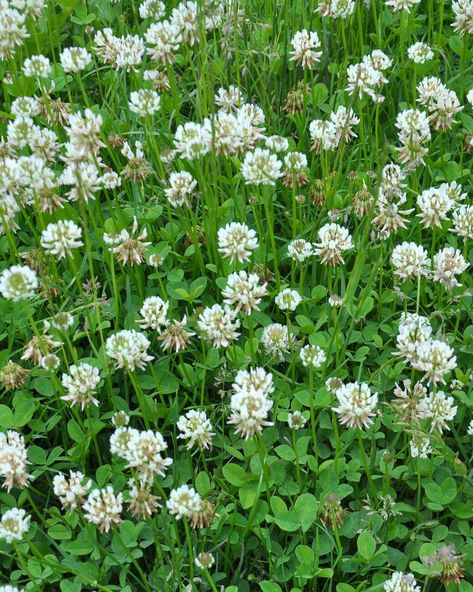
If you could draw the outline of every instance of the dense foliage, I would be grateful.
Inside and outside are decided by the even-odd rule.
[[[0,253],[0,591],[290,591],[368,592],[473,591],[473,314],[472,302],[473,0],[201,0],[193,1],[0,0]]]

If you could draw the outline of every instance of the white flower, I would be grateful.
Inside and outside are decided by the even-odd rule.
[[[169,325],[169,320],[166,318],[169,310],[169,301],[164,301],[161,297],[153,296],[145,299],[141,308],[140,313],[142,320],[138,321],[142,329],[146,329],[150,328],[155,330],[159,333],[161,333],[162,329]]]
[[[254,273],[249,273],[242,271],[233,273],[228,276],[226,288],[221,292],[224,298],[224,303],[230,305],[235,305],[237,312],[241,310],[249,314],[254,310],[259,310],[259,305],[262,299],[267,294],[267,283],[260,284],[260,280],[258,275]]]
[[[60,62],[65,72],[78,72],[85,69],[89,65],[92,63],[92,56],[84,47],[68,47],[63,50],[60,55]]]
[[[18,301],[34,297],[36,291],[38,287],[38,280],[36,272],[27,266],[14,265],[3,271],[0,276],[0,292],[4,298],[14,301]]]
[[[419,344],[416,353],[416,357],[412,364],[415,369],[425,372],[423,379],[435,384],[438,382],[445,384],[445,374],[452,370],[457,366],[454,351],[448,344],[442,341],[429,339]]]
[[[139,7],[139,14],[141,19],[151,18],[156,22],[162,19],[165,15],[166,8],[164,3],[160,0],[144,0]]]
[[[404,574],[401,572],[394,572],[389,580],[384,583],[384,592],[421,592],[421,589],[416,583],[415,577],[411,574]]]
[[[267,419],[269,412],[273,406],[273,401],[269,398],[269,394],[273,391],[272,380],[272,376],[259,367],[253,370],[239,372],[233,385],[234,394],[232,395],[230,405],[232,413],[228,423],[236,426],[235,431],[247,440],[254,436],[257,433],[261,432],[264,427],[273,425]]]
[[[314,244],[314,253],[322,258],[322,263],[333,266],[344,262],[342,252],[353,248],[353,242],[348,229],[335,223],[328,223],[319,229],[318,233],[319,241]]]
[[[287,419],[289,428],[296,430],[302,429],[306,424],[307,420],[300,411],[294,411],[293,413],[289,413]]]
[[[190,449],[196,444],[202,449],[206,449],[210,447],[212,443],[212,436],[214,435],[212,431],[212,426],[204,411],[196,410],[190,410],[185,415],[181,415],[177,423],[177,427],[179,430],[178,438],[188,440],[187,444],[187,448]]]
[[[407,52],[410,60],[417,64],[422,64],[429,60],[433,59],[434,54],[430,46],[422,42],[416,42],[408,48]]]
[[[411,279],[429,275],[430,262],[427,251],[422,246],[412,242],[405,242],[396,246],[392,253],[391,260],[394,267],[394,274],[403,279]]]
[[[455,19],[452,25],[456,31],[463,35],[464,33],[473,34],[473,0],[454,0],[452,3],[452,9],[455,15]]]
[[[48,254],[57,255],[59,259],[64,258],[66,254],[70,254],[71,250],[83,246],[81,239],[82,235],[82,229],[70,220],[62,220],[55,223],[49,223],[45,230],[43,230],[41,237],[41,245]]]
[[[301,302],[302,298],[298,291],[287,288],[283,290],[276,296],[275,301],[277,305],[280,309],[284,311],[288,310],[291,311],[295,311],[297,307]]]
[[[21,541],[29,528],[31,517],[26,514],[25,510],[16,508],[12,508],[3,514],[0,521],[0,539],[3,539],[10,544],[15,541]]]
[[[268,355],[278,357],[282,362],[285,353],[289,352],[289,334],[288,327],[279,323],[272,323],[264,328],[261,338],[261,342],[265,351]]]
[[[306,367],[311,366],[309,367],[317,368],[321,367],[325,362],[327,358],[325,353],[319,346],[309,345],[305,345],[300,351],[300,357],[303,364]]]
[[[386,0],[385,2],[386,6],[390,7],[396,12],[403,11],[409,12],[412,7],[420,3],[420,0]]]
[[[281,170],[282,164],[275,155],[268,150],[260,148],[256,148],[253,152],[247,152],[243,163],[241,167],[241,171],[246,184],[263,185],[275,185],[276,181],[282,174]]]
[[[176,517],[176,519],[180,519],[184,517],[191,518],[193,514],[200,512],[202,508],[202,500],[199,494],[194,489],[186,484],[174,489],[172,489],[170,493],[169,498],[166,503],[166,505],[170,513]]]
[[[430,393],[424,398],[420,400],[418,407],[418,419],[431,419],[431,424],[430,431],[432,432],[436,429],[442,434],[444,429],[449,429],[447,423],[449,421],[453,420],[457,411],[457,406],[455,406],[453,397],[447,397],[443,391],[439,391],[435,393]]]
[[[236,317],[237,313],[228,306],[223,307],[219,304],[215,304],[211,307],[205,308],[199,316],[198,321],[198,327],[204,334],[206,338],[212,341],[214,347],[228,347],[232,341],[238,338],[239,334],[238,329],[240,326],[240,322]]]
[[[274,152],[286,152],[289,147],[289,142],[287,138],[278,135],[274,135],[265,139],[265,144],[267,148]]]
[[[182,171],[180,172],[174,172],[170,174],[169,181],[170,187],[165,189],[165,194],[172,206],[175,207],[186,205],[190,205],[192,195],[195,194],[195,190],[197,186],[197,181],[193,178],[191,174],[186,171]]]
[[[107,533],[114,525],[118,524],[122,521],[121,514],[123,507],[123,497],[121,493],[115,494],[111,485],[101,489],[95,489],[90,492],[83,506],[84,516],[87,521],[98,526],[101,533]]]
[[[214,557],[211,553],[205,552],[201,552],[196,556],[194,560],[196,565],[199,569],[208,569],[212,567],[214,565],[215,561]]]
[[[218,230],[218,250],[233,263],[236,259],[241,263],[250,260],[251,252],[258,247],[258,242],[256,232],[243,223],[233,222]]]
[[[473,205],[462,205],[454,211],[452,216],[454,225],[451,231],[456,233],[465,238],[473,239]]]
[[[84,474],[79,471],[70,471],[69,481],[62,472],[54,476],[53,483],[53,493],[60,498],[63,509],[76,509],[82,506],[84,499],[92,485],[91,479],[84,484]]]
[[[9,491],[14,487],[22,488],[26,486],[30,476],[26,469],[29,462],[27,456],[27,450],[23,436],[14,431],[8,431],[7,434],[0,433],[0,475],[4,480],[3,486]]]
[[[24,61],[23,70],[24,74],[28,77],[43,78],[47,78],[50,74],[52,69],[51,64],[49,59],[43,55],[34,55]]]
[[[444,186],[437,188],[430,188],[422,192],[417,198],[417,204],[421,212],[418,216],[422,218],[422,222],[425,227],[442,227],[442,221],[448,219],[447,214],[455,204],[448,194]]]
[[[67,395],[61,397],[61,400],[70,401],[72,406],[79,404],[82,410],[92,403],[98,407],[98,401],[94,396],[100,381],[99,369],[86,363],[82,363],[77,366],[72,364],[69,369],[69,374],[62,374],[62,384],[67,391]]]
[[[127,467],[136,468],[142,482],[151,485],[156,475],[165,476],[167,469],[173,462],[171,458],[165,457],[161,454],[167,450],[167,444],[160,432],[151,430],[141,431],[132,428],[124,427],[120,427],[115,430],[110,439],[110,447],[112,454],[116,454],[125,459],[128,463]]]
[[[468,268],[468,264],[460,251],[452,247],[445,247],[434,255],[434,268],[433,279],[443,285],[448,289],[450,289],[461,286],[456,277],[462,273]]]
[[[227,89],[223,88],[219,88],[217,92],[214,97],[215,103],[222,111],[229,112],[233,111],[240,107],[243,102],[243,96],[239,88],[234,85],[230,85]]]
[[[312,68],[315,63],[319,61],[323,51],[317,51],[320,47],[320,41],[316,32],[308,32],[305,28],[304,30],[297,32],[291,40],[291,44],[293,49],[290,53],[290,60],[295,61],[300,64],[304,68]]]
[[[160,109],[160,98],[157,92],[151,89],[140,89],[140,90],[131,92],[130,96],[129,105],[130,110],[142,117],[153,115]]]
[[[288,256],[295,261],[301,263],[310,257],[314,255],[313,247],[311,243],[302,239],[297,239],[288,244]]]
[[[150,343],[144,334],[133,330],[123,330],[107,338],[105,346],[107,355],[116,361],[117,367],[121,368],[125,367],[131,370],[137,368],[144,369],[147,362],[152,360],[153,356],[148,355],[147,350]]]
[[[422,436],[412,436],[410,443],[410,453],[412,458],[427,459],[432,452],[432,447],[429,439]]]
[[[467,430],[467,434],[471,436],[473,436],[473,419],[472,419],[469,424]]]
[[[354,382],[345,384],[338,388],[335,394],[338,400],[339,406],[332,410],[340,415],[340,423],[349,427],[361,429],[369,427],[372,423],[378,401],[378,397],[377,393],[371,393],[369,386],[365,383]]]

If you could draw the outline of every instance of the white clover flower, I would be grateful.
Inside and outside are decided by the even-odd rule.
[[[180,28],[179,26],[167,20],[159,22],[152,23],[145,33],[145,41],[151,46],[147,50],[148,54],[152,59],[164,64],[171,63],[174,61],[174,55],[177,51],[183,40]]]
[[[165,15],[166,8],[164,3],[160,0],[146,0],[140,4],[139,9],[139,14],[141,19],[151,18],[156,22],[161,20]]]
[[[428,276],[431,262],[428,256],[428,253],[424,247],[413,242],[404,242],[394,248],[391,258],[391,262],[394,268],[394,274],[403,280],[417,278],[423,276]]]
[[[237,375],[233,387],[234,393],[231,398],[230,406],[232,413],[228,423],[236,426],[235,431],[247,440],[253,437],[256,433],[260,433],[264,427],[273,425],[268,419],[268,414],[273,406],[273,402],[269,397],[270,393],[274,390],[272,384],[272,375],[259,368],[249,371],[240,371]]]
[[[49,353],[41,357],[40,362],[40,366],[44,369],[50,371],[55,371],[60,365],[60,359],[55,353]]]
[[[23,68],[24,75],[28,77],[41,78],[47,78],[51,73],[52,69],[51,64],[49,59],[43,55],[34,55],[24,61]]]
[[[177,520],[178,520],[184,517],[191,518],[193,514],[199,513],[202,509],[202,499],[195,489],[186,484],[174,489],[172,489],[170,493],[169,498],[166,503],[166,506],[171,514],[175,516]]]
[[[94,396],[100,381],[99,369],[86,363],[82,363],[77,366],[72,364],[69,369],[69,374],[62,374],[62,386],[67,390],[67,395],[61,397],[61,400],[70,401],[72,406],[79,405],[83,411],[90,403],[98,406],[99,402]]]
[[[74,318],[72,314],[68,312],[58,312],[51,320],[51,325],[59,331],[65,331],[72,327],[74,323]]]
[[[4,585],[0,586],[0,592],[24,592],[24,589],[17,588],[16,586],[7,585]]]
[[[440,383],[445,384],[445,375],[452,370],[456,368],[456,357],[452,348],[446,343],[442,341],[430,339],[419,344],[416,353],[416,357],[412,364],[414,368],[425,373],[422,381],[426,380],[430,383]]]
[[[240,326],[240,322],[237,317],[237,313],[228,306],[223,307],[219,304],[215,304],[211,307],[205,308],[199,316],[197,325],[206,338],[212,341],[214,347],[228,347],[234,340],[238,338],[240,334],[238,330]]]
[[[471,88],[467,94],[466,98],[468,102],[469,102],[472,107],[473,105],[473,87],[472,90]]]
[[[281,362],[284,358],[284,354],[289,352],[289,332],[288,327],[279,323],[272,323],[264,328],[261,338],[261,342],[267,355],[271,356],[278,357]]]
[[[309,32],[305,29],[296,33],[295,34],[291,41],[292,50],[290,53],[290,60],[295,61],[305,69],[310,69],[319,61],[323,51],[319,51],[321,44],[317,32]]]
[[[235,393],[246,392],[252,390],[252,389],[260,391],[266,396],[270,395],[274,392],[273,377],[271,373],[267,372],[264,368],[258,367],[247,370],[241,370],[237,372],[232,387]]]
[[[13,100],[10,110],[12,114],[20,117],[25,116],[31,118],[40,114],[41,108],[40,100],[36,97],[23,96],[17,98]]]
[[[312,244],[307,241],[303,239],[297,239],[288,244],[288,255],[291,259],[300,263],[313,256],[314,252]]]
[[[255,273],[248,273],[242,270],[229,275],[227,279],[227,284],[225,288],[222,292],[224,299],[224,303],[230,305],[235,305],[237,313],[241,310],[250,315],[253,310],[259,310],[259,305],[267,292],[267,283],[260,284],[260,277]]]
[[[23,436],[14,431],[8,431],[7,434],[0,433],[0,475],[4,481],[3,485],[9,492],[13,487],[24,488],[31,476],[26,469],[29,462],[27,456],[27,450]]]
[[[405,11],[409,13],[410,11],[415,5],[420,3],[420,0],[385,0],[386,6],[391,7],[394,12]]]
[[[194,561],[196,566],[200,569],[210,569],[214,565],[215,561],[214,557],[212,553],[205,552],[201,552],[195,557]]]
[[[180,432],[177,437],[181,439],[188,440],[187,447],[189,450],[197,444],[200,449],[206,449],[212,446],[213,429],[209,419],[204,411],[196,410],[190,410],[185,415],[181,415],[177,423],[177,427]]]
[[[307,424],[307,420],[300,411],[296,411],[289,413],[287,419],[289,428],[294,430],[298,430],[303,428]]]
[[[206,126],[191,122],[187,122],[177,127],[175,134],[174,141],[175,150],[180,154],[182,158],[192,160],[200,157],[208,153],[210,149],[212,141],[212,137],[211,130]]]
[[[462,35],[465,33],[473,34],[473,0],[454,0],[452,3],[452,9],[455,15],[455,19],[453,24],[454,30]]]
[[[75,73],[83,70],[92,63],[92,56],[84,47],[68,47],[63,50],[60,55],[60,62],[65,72],[71,72]]]
[[[471,436],[473,436],[473,419],[472,419],[469,424],[467,430],[467,434]]]
[[[83,505],[84,518],[89,522],[98,526],[101,533],[108,533],[112,527],[122,521],[121,513],[123,508],[123,497],[121,493],[115,494],[111,485],[101,489],[95,489],[91,491]]]
[[[141,90],[130,92],[129,109],[140,116],[143,117],[154,115],[160,108],[160,98],[157,92],[151,89],[139,89]]]
[[[69,471],[69,479],[66,478],[64,474],[60,473],[55,476],[53,480],[53,493],[60,499],[63,509],[72,509],[74,510],[82,506],[84,499],[91,487],[93,481],[89,480],[84,483],[85,479],[84,474],[79,471]]]
[[[407,109],[398,114],[395,124],[399,131],[398,136],[401,146],[398,150],[401,163],[414,167],[424,163],[423,158],[428,152],[426,145],[431,139],[430,125],[428,116],[422,111],[415,109]]]
[[[243,95],[240,89],[234,85],[230,85],[227,89],[223,88],[219,88],[216,93],[214,99],[216,104],[219,108],[221,110],[228,113],[234,111],[240,107],[244,101]]]
[[[325,353],[319,346],[309,345],[305,345],[300,351],[300,357],[304,367],[320,368],[325,362],[327,358]]]
[[[252,152],[247,152],[244,159],[241,169],[242,174],[245,180],[245,184],[264,185],[275,185],[277,180],[282,174],[281,170],[282,164],[278,159],[276,155],[272,154],[268,149],[257,148]]]
[[[417,204],[421,212],[418,216],[422,219],[422,224],[426,227],[442,227],[442,221],[448,219],[447,215],[456,203],[450,198],[445,188],[441,187],[439,188],[430,188],[422,192],[417,198]]]
[[[197,181],[193,178],[191,174],[186,171],[179,172],[174,172],[170,174],[169,181],[170,187],[165,190],[165,194],[168,199],[170,204],[174,207],[182,206],[184,205],[189,206],[191,202],[191,197],[195,194],[195,190],[197,186]]]
[[[403,357],[409,362],[417,360],[418,349],[421,344],[430,341],[432,330],[429,320],[422,316],[412,313],[402,314],[396,342],[399,355]]]
[[[339,419],[341,424],[353,428],[361,429],[369,427],[372,423],[378,401],[378,397],[377,393],[371,393],[370,387],[365,383],[354,382],[345,384],[336,390],[335,394],[338,400],[339,406],[332,409],[340,415]]]
[[[407,51],[408,55],[408,58],[417,64],[422,64],[434,58],[434,54],[430,46],[425,43],[421,42],[416,42],[409,47]]]
[[[401,572],[394,572],[389,580],[384,583],[384,592],[421,592],[421,588],[416,583],[415,578],[413,574],[404,574]]]
[[[136,368],[145,369],[146,363],[154,359],[147,352],[150,343],[144,334],[133,330],[123,330],[107,338],[105,346],[107,355],[115,360],[118,368],[128,368],[130,371]]]
[[[462,205],[454,211],[452,216],[453,222],[453,228],[450,230],[455,233],[456,233],[465,238],[473,239],[473,205]]]
[[[288,310],[291,311],[295,311],[298,305],[302,302],[302,298],[298,291],[287,288],[279,293],[275,298],[275,302],[280,309],[284,311]]]
[[[430,393],[424,398],[420,400],[418,407],[417,415],[419,419],[430,419],[431,421],[430,431],[438,430],[441,435],[444,429],[449,429],[447,422],[453,420],[457,411],[457,407],[454,403],[453,397],[447,397],[443,391],[439,391],[435,393]]]
[[[162,456],[167,449],[167,444],[160,432],[151,430],[141,431],[132,428],[121,426],[115,430],[110,439],[110,445],[111,453],[119,456],[128,462],[127,467],[137,469],[141,482],[151,485],[156,475],[164,477],[168,468],[173,462],[171,458]]]
[[[145,299],[139,313],[143,319],[138,321],[142,329],[146,329],[150,328],[156,331],[161,334],[163,328],[167,327],[170,321],[166,318],[169,310],[169,301],[164,301],[161,297],[153,296]]]
[[[318,233],[319,241],[314,244],[314,254],[320,256],[323,264],[334,266],[341,263],[345,263],[342,253],[353,248],[353,243],[348,229],[336,223],[328,223],[319,229]]]
[[[0,520],[0,538],[10,544],[16,541],[21,541],[29,528],[31,517],[26,514],[25,510],[16,508],[12,508],[3,514]]]
[[[0,292],[4,298],[15,302],[34,297],[38,286],[38,280],[36,272],[27,266],[14,265],[3,271],[0,276]]]
[[[83,246],[82,239],[82,229],[71,220],[62,220],[55,223],[49,223],[45,230],[43,230],[41,237],[41,245],[48,254],[55,255],[60,259],[71,253],[71,250]]]
[[[412,436],[410,443],[410,453],[412,458],[416,458],[425,459],[429,458],[429,457],[432,452],[432,447],[429,438],[422,436]]]
[[[4,60],[10,57],[14,54],[16,47],[22,45],[24,41],[29,35],[25,26],[26,14],[22,11],[17,10],[6,0],[1,0],[0,5],[0,59]]]
[[[468,264],[461,252],[453,247],[445,247],[434,255],[433,265],[434,265],[433,279],[441,284],[450,290],[461,285],[456,277],[468,269]]]
[[[265,144],[267,148],[276,153],[281,152],[286,152],[289,147],[289,142],[287,138],[277,135],[273,135],[265,139]]]
[[[228,258],[232,264],[236,260],[242,263],[250,259],[252,251],[258,247],[258,242],[256,232],[243,223],[233,222],[218,230],[218,251]]]
[[[333,18],[338,18],[345,19],[353,13],[355,8],[355,4],[354,0],[322,0],[320,5],[315,9],[322,14],[322,16]]]

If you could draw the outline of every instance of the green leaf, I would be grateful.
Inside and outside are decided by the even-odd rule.
[[[244,469],[238,465],[234,463],[229,463],[223,467],[222,471],[224,476],[228,482],[235,486],[239,487],[243,486],[246,482],[246,473]]]
[[[357,546],[359,554],[367,561],[372,558],[375,553],[376,549],[376,542],[372,534],[368,531],[363,531],[359,536],[357,540]]]

